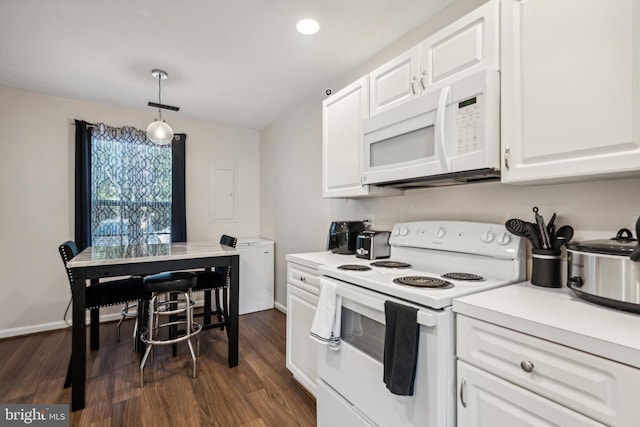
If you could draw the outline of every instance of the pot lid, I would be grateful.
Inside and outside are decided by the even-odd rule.
[[[636,239],[633,238],[630,230],[624,228],[619,230],[616,236],[610,239],[593,240],[581,242],[568,242],[566,245],[567,249],[576,251],[625,256],[629,256],[637,244]]]

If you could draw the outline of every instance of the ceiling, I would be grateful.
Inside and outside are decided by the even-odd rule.
[[[173,114],[256,129],[262,129],[316,91],[363,63],[377,52],[434,15],[453,0],[99,0],[0,0],[0,85],[53,95],[131,108],[148,109],[151,118],[155,113],[146,103],[158,100],[158,83],[151,75],[152,68],[160,68],[168,72],[169,78],[162,83],[162,103],[181,107],[180,112],[164,112],[167,122]],[[320,31],[314,36],[300,35],[295,28],[296,21],[307,16],[320,21]]]

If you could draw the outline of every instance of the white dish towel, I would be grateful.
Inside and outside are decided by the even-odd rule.
[[[322,344],[327,345],[334,350],[338,350],[340,346],[341,314],[341,296],[336,293],[336,284],[321,278],[320,283],[321,288],[318,305],[315,314],[310,331],[310,336],[314,339]]]

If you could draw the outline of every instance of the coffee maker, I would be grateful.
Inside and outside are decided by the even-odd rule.
[[[330,250],[334,253],[341,254],[356,254],[356,247],[357,237],[359,233],[365,230],[365,223],[362,221],[333,221],[330,226],[329,232],[327,240],[326,250]]]

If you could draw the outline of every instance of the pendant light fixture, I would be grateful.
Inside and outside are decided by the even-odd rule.
[[[158,69],[153,69],[151,73],[153,77],[157,79],[159,89],[158,102],[157,104],[149,102],[148,105],[158,107],[158,118],[151,122],[147,128],[147,135],[148,139],[157,144],[163,145],[170,144],[173,138],[173,130],[162,118],[161,109],[169,106],[162,106],[161,95],[161,81],[167,79],[168,75],[165,71]],[[170,107],[168,108],[177,111],[176,107]]]

